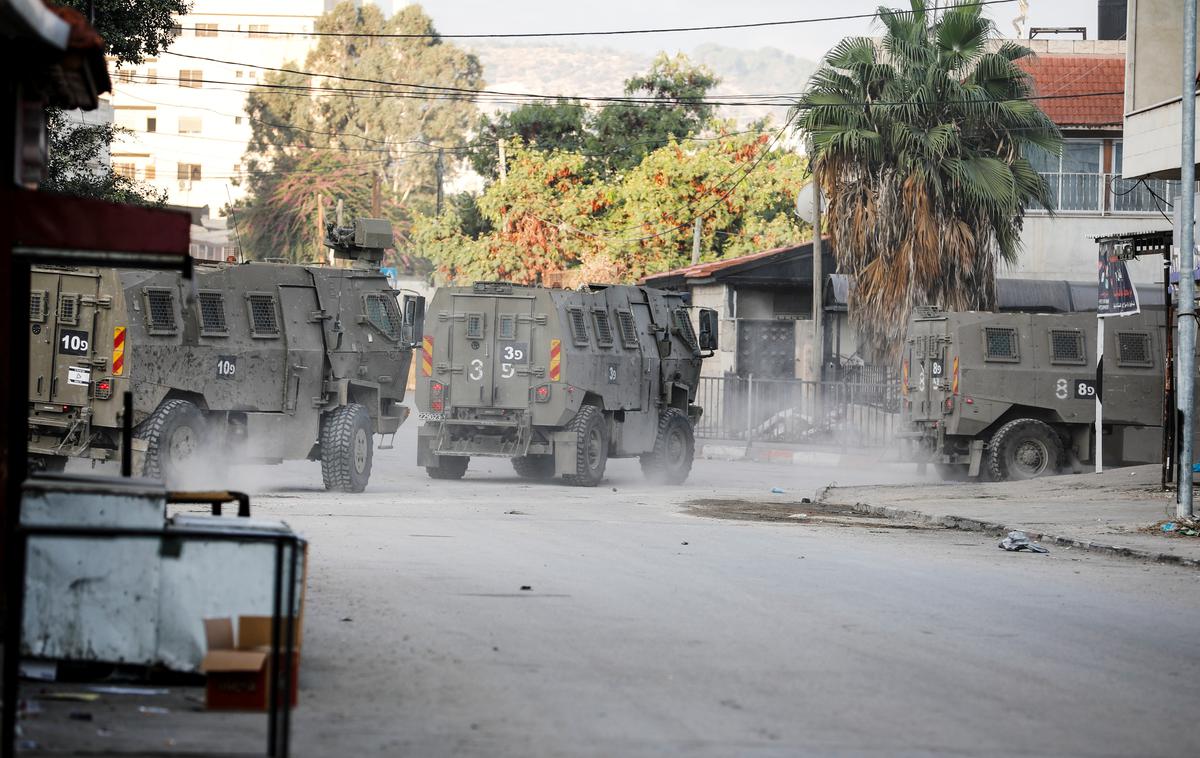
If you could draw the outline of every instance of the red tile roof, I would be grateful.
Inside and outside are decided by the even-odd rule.
[[[1019,64],[1034,77],[1035,95],[1052,98],[1035,101],[1059,127],[1119,127],[1123,124],[1124,104],[1125,59],[1124,55],[1062,55],[1047,54],[1023,61]],[[1074,98],[1065,98],[1060,96],[1094,92],[1114,92],[1119,94]]]

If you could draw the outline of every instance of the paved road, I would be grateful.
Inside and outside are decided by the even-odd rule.
[[[294,735],[297,755],[506,756],[991,756],[995,755],[1190,756],[1200,754],[1195,718],[1200,701],[1200,573],[1055,550],[1050,556],[1005,553],[979,534],[733,521],[685,515],[680,504],[692,498],[794,499],[834,480],[844,484],[901,481],[913,475],[899,466],[852,471],[701,461],[687,488],[668,489],[645,486],[635,462],[612,462],[606,486],[589,490],[523,483],[501,461],[474,466],[463,482],[431,482],[414,465],[408,437],[395,450],[378,454],[372,486],[363,496],[325,494],[315,464],[292,464],[269,472],[288,486],[255,499],[258,513],[284,516],[312,540],[301,694]]]

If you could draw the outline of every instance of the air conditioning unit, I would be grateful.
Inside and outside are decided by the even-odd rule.
[[[180,192],[190,192],[192,188],[192,180],[180,180],[178,183]]]

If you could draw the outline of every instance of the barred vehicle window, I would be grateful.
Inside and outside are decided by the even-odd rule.
[[[593,312],[593,317],[596,333],[597,345],[601,347],[611,347],[613,344],[613,335],[611,325],[606,311],[602,309],[595,309]]]
[[[507,341],[516,339],[516,317],[511,314],[501,314],[498,320],[498,339]]]
[[[1118,366],[1152,367],[1153,361],[1151,351],[1150,334],[1142,332],[1118,332]]]
[[[226,336],[228,332],[225,309],[224,296],[222,292],[216,291],[201,291],[198,293],[199,299],[201,322],[201,335],[206,336]]]
[[[1086,355],[1083,335],[1081,331],[1070,329],[1053,329],[1049,331],[1050,345],[1050,359],[1052,364],[1065,364],[1082,365],[1086,363]]]
[[[149,334],[174,334],[177,330],[177,322],[175,314],[174,291],[168,288],[162,287],[153,287],[144,289],[146,305],[146,316]]]
[[[680,335],[688,344],[694,350],[698,350],[698,344],[694,330],[687,310],[683,308],[676,308],[674,312],[674,319],[675,325]]]
[[[45,291],[31,291],[30,296],[30,320],[37,322],[44,322],[47,314],[46,302],[48,293]]]
[[[485,330],[485,317],[483,313],[467,313],[466,334],[467,339],[483,339]]]
[[[984,327],[984,333],[985,361],[996,361],[1015,362],[1019,361],[1019,354],[1018,341],[1016,329],[1004,327]]]
[[[589,345],[589,340],[586,320],[582,308],[568,308],[567,310],[569,327],[572,335],[572,340],[575,345],[584,346]]]
[[[275,297],[269,293],[248,293],[246,297],[250,316],[251,334],[255,337],[277,337],[279,333],[279,326]]]
[[[394,296],[378,293],[366,295],[365,302],[365,310],[368,321],[385,336],[393,340],[400,339],[402,320]]]
[[[622,343],[625,348],[634,348],[638,347],[638,339],[635,322],[632,312],[623,310],[617,311],[618,325],[621,336]]]

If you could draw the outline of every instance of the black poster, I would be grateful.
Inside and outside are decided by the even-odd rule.
[[[1125,261],[1119,257],[1117,245],[1114,241],[1105,241],[1100,243],[1098,287],[1098,316],[1121,316],[1139,313],[1140,308],[1135,287],[1132,282]]]

